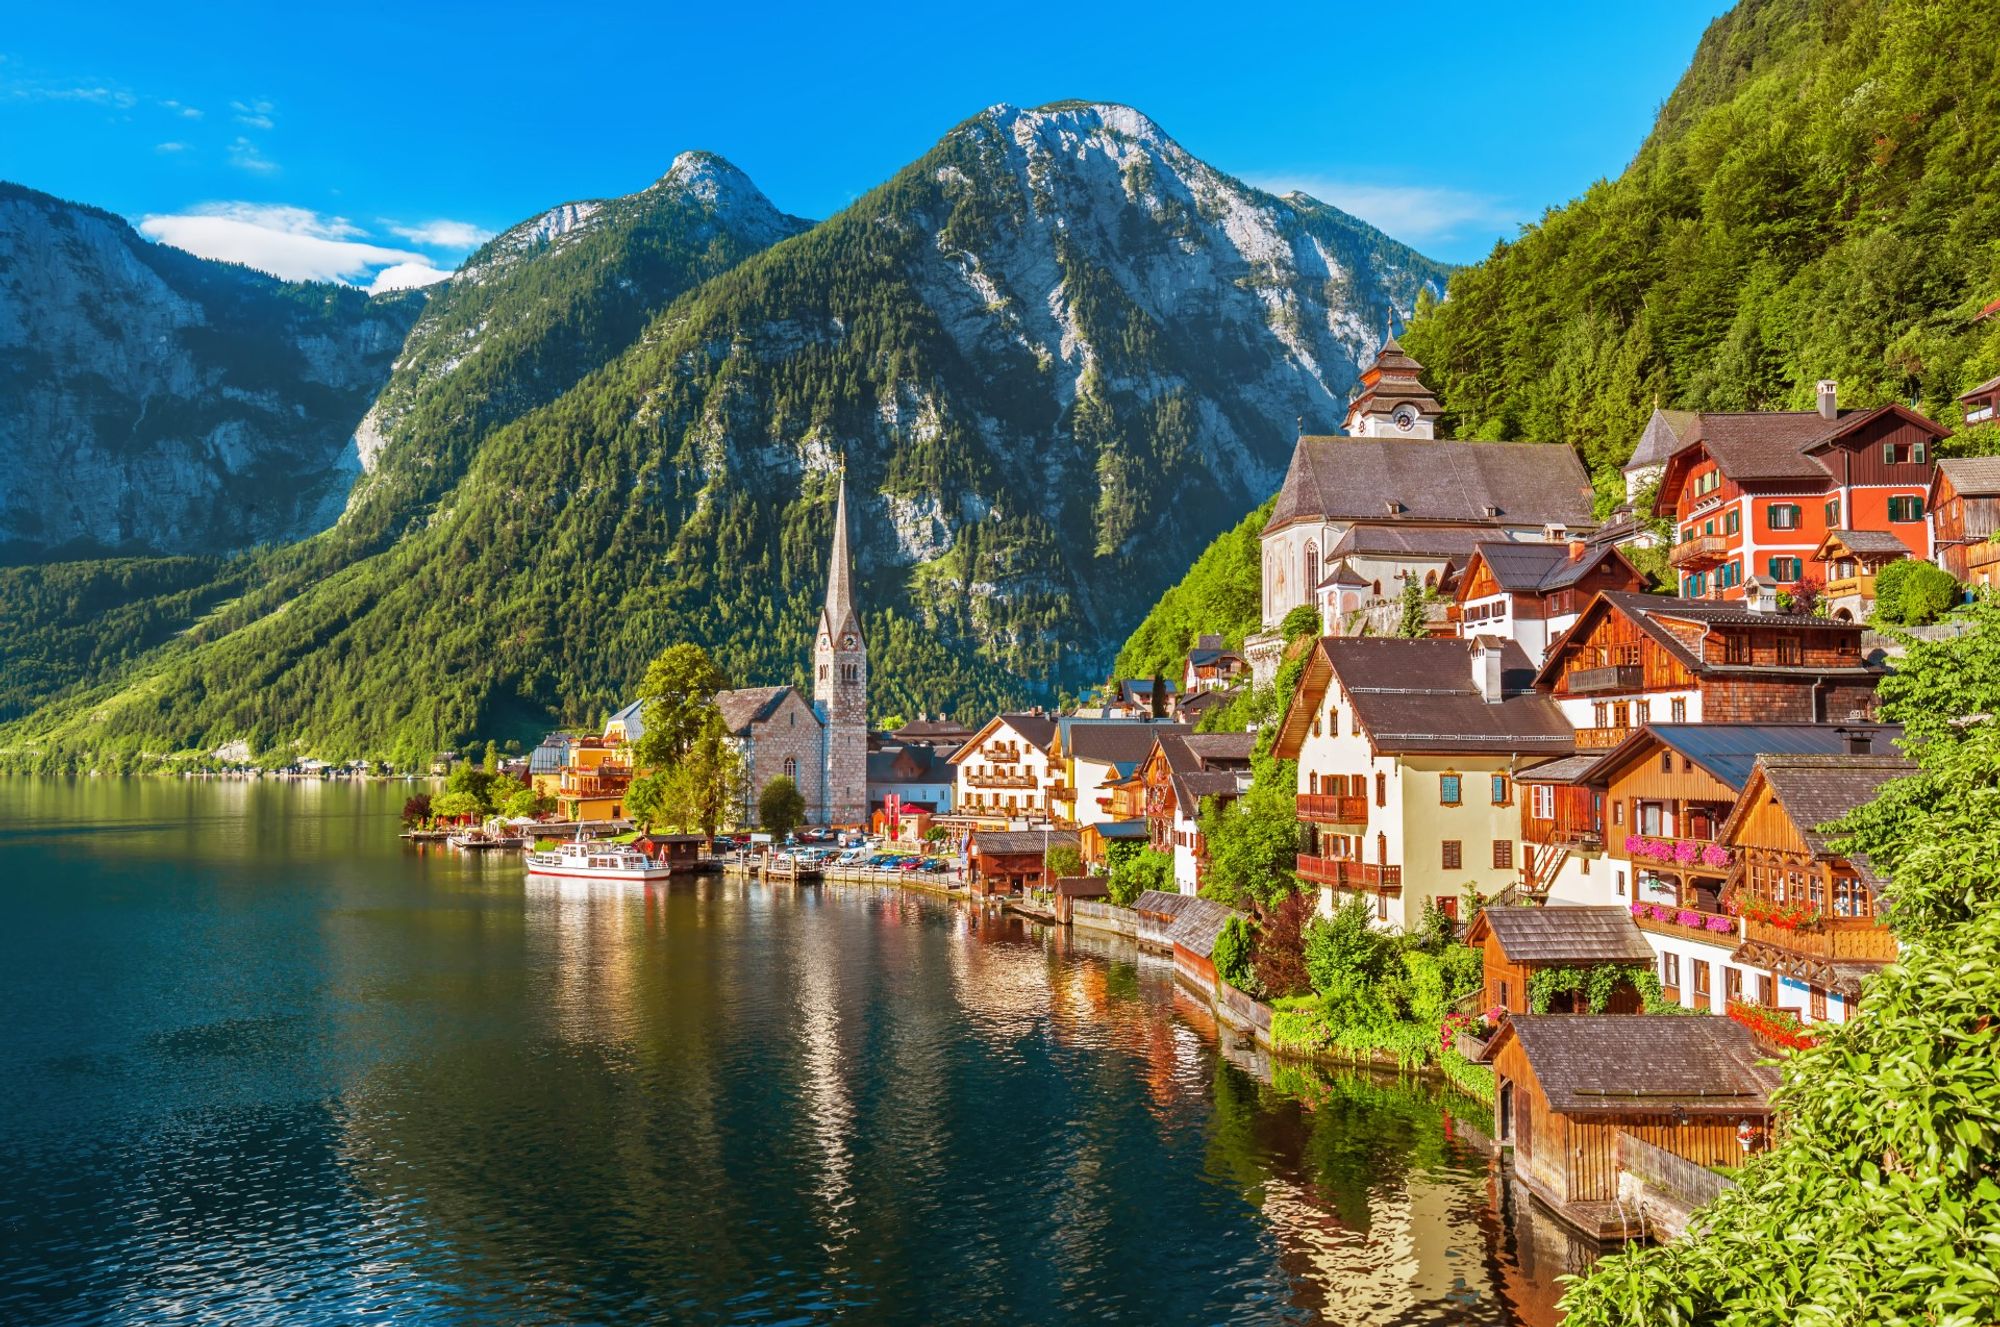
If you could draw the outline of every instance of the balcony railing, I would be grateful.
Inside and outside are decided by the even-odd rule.
[[[1661,935],[1696,940],[1715,945],[1734,947],[1740,928],[1738,919],[1727,915],[1668,905],[1639,904],[1632,907],[1635,922],[1641,930]]]
[[[1711,876],[1725,877],[1734,863],[1734,854],[1712,840],[1639,833],[1628,833],[1614,839],[1614,846],[1620,854],[1636,864],[1678,871],[1692,871]]]
[[[1675,545],[1669,555],[1669,563],[1676,568],[1695,569],[1711,566],[1725,560],[1732,554],[1726,537],[1718,535],[1700,535]]]
[[[1302,879],[1343,889],[1393,893],[1401,890],[1400,866],[1361,862],[1348,859],[1324,857],[1302,854],[1297,859],[1297,870]]]
[[[1895,935],[1874,918],[1827,918],[1795,928],[1782,927],[1770,922],[1747,919],[1743,921],[1744,939],[1800,955],[1835,962],[1892,962],[1899,956]]]
[[[1567,689],[1572,694],[1587,694],[1638,690],[1643,684],[1643,671],[1639,664],[1617,664],[1576,670],[1567,676]]]
[[[967,783],[973,787],[1016,788],[1031,789],[1039,786],[1036,777],[1024,775],[967,774]]]
[[[1628,737],[1632,730],[1628,727],[1589,727],[1578,729],[1575,734],[1575,746],[1581,750],[1600,750],[1616,747]]]
[[[1364,795],[1317,793],[1303,793],[1296,796],[1296,816],[1300,821],[1316,823],[1360,825],[1365,824],[1368,818],[1368,798]]]

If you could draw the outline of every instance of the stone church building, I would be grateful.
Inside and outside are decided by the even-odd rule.
[[[867,820],[867,656],[860,617],[853,605],[844,475],[838,495],[826,597],[815,638],[812,700],[791,684],[722,691],[715,700],[745,762],[743,821],[754,824],[759,797],[774,777],[789,776],[800,788],[810,823],[855,826]]]

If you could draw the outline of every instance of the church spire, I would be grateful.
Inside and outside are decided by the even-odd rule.
[[[856,620],[851,594],[851,560],[849,551],[844,468],[839,483],[833,541],[829,562],[827,590],[823,620],[823,632],[837,641],[845,631],[853,631]]]

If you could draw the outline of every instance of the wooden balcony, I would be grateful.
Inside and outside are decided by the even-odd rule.
[[[1567,675],[1566,684],[1569,694],[1591,694],[1613,692],[1635,691],[1643,687],[1643,671],[1639,663],[1610,665],[1576,670]]]
[[[1875,575],[1857,573],[1849,576],[1829,578],[1822,587],[1822,596],[1828,598],[1841,598],[1855,596],[1871,600],[1875,598]]]
[[[1711,851],[1717,847],[1713,840],[1637,833],[1615,835],[1613,845],[1617,853],[1635,865],[1662,871],[1697,874],[1705,877],[1726,878],[1732,869],[1733,858],[1725,853],[1723,860],[1710,861]],[[1655,847],[1657,852],[1648,854],[1627,847],[1625,840],[1636,837]]]
[[[1364,795],[1331,794],[1325,793],[1303,793],[1296,796],[1296,818],[1302,822],[1339,825],[1366,825],[1368,817],[1368,798]]]
[[[1728,559],[1732,552],[1726,537],[1718,535],[1701,535],[1675,545],[1669,555],[1669,563],[1677,569],[1698,570],[1713,566]]]
[[[1591,727],[1576,729],[1575,744],[1579,750],[1606,750],[1617,746],[1627,738],[1633,730],[1628,727]]]
[[[1733,948],[1737,942],[1741,924],[1737,918],[1695,909],[1683,909],[1669,905],[1657,905],[1667,907],[1670,920],[1661,920],[1645,909],[1634,911],[1634,921],[1642,931],[1719,946]],[[1687,925],[1677,919],[1683,911],[1700,919],[1696,925]],[[1726,929],[1712,929],[1711,918],[1727,924]]]
[[[985,788],[1004,788],[1033,789],[1039,786],[1035,777],[1029,775],[967,774],[966,781],[970,786]]]
[[[1341,889],[1380,893],[1397,894],[1401,890],[1400,866],[1361,862],[1347,859],[1323,857],[1302,854],[1297,857],[1297,872],[1304,880]]]
[[[1874,918],[1828,918],[1794,929],[1746,918],[1743,923],[1745,939],[1802,956],[1831,962],[1888,963],[1898,958],[1898,948],[1894,934]]]

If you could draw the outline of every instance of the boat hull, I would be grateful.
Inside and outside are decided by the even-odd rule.
[[[636,870],[602,868],[529,866],[527,874],[534,877],[589,880],[630,883],[648,883],[667,880],[671,874],[671,869],[665,866]]]

